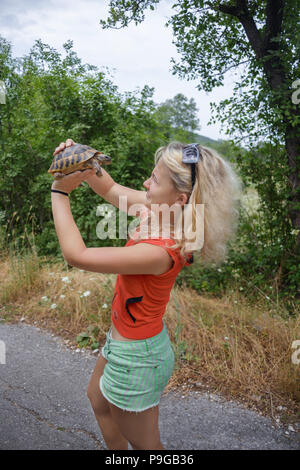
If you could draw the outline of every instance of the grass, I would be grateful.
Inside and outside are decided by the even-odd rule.
[[[179,388],[206,390],[234,399],[271,417],[281,416],[282,421],[291,422],[299,421],[300,381],[300,365],[292,362],[292,342],[300,337],[300,323],[296,305],[294,316],[289,315],[283,305],[267,302],[264,295],[254,305],[235,285],[221,299],[198,294],[186,286],[174,286],[164,318],[172,341],[176,359],[176,367],[166,390]],[[105,343],[105,336],[111,321],[111,304],[116,278],[115,274],[91,273],[68,267],[65,263],[52,263],[37,256],[34,249],[21,255],[12,252],[0,259],[0,317],[7,322],[19,321],[23,317],[24,321],[44,328],[68,340],[70,345],[78,348],[78,336],[83,333],[81,345],[90,346],[98,340],[100,347]]]

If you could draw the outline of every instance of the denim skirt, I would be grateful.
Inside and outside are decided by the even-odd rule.
[[[167,329],[164,324],[161,332],[153,337],[141,340],[123,341],[114,340],[111,336],[111,328],[108,332],[106,342],[102,350],[102,354],[107,361],[99,383],[102,394],[109,402],[122,409],[128,411],[140,412],[159,404],[160,397],[174,369],[174,353],[170,341]]]

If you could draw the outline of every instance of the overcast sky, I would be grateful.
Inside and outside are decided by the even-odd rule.
[[[108,0],[0,0],[0,34],[12,43],[14,56],[22,56],[28,53],[35,40],[40,39],[60,52],[64,51],[61,45],[69,39],[74,42],[74,49],[83,62],[102,67],[108,67],[112,73],[114,82],[119,88],[120,92],[135,90],[137,87],[141,88],[146,84],[155,88],[154,101],[159,103],[173,97],[178,93],[182,93],[189,98],[193,97],[199,109],[199,116],[201,127],[200,133],[214,139],[227,138],[219,125],[207,125],[210,118],[210,110],[209,103],[213,101],[218,102],[222,99],[230,97],[232,92],[230,77],[226,80],[224,87],[215,89],[212,93],[201,92],[197,90],[195,81],[180,80],[171,73],[170,57],[180,58],[172,41],[172,29],[165,26],[167,18],[171,16],[172,10],[170,6],[176,2],[169,0],[163,0],[155,10],[147,12],[145,21],[137,26],[133,24],[126,28],[118,30],[102,30],[98,20],[107,18],[108,6]]]

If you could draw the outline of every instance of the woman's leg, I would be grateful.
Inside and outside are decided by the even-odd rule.
[[[139,413],[125,411],[109,403],[109,405],[113,419],[117,423],[121,433],[130,443],[134,450],[157,450],[164,449],[160,440],[160,434],[158,424],[159,410],[158,406],[153,407]]]
[[[128,442],[121,433],[118,425],[113,419],[108,402],[102,395],[99,385],[100,378],[103,374],[104,367],[107,361],[102,355],[100,355],[90,380],[88,387],[87,394],[90,401],[107,447],[112,450],[128,450]]]

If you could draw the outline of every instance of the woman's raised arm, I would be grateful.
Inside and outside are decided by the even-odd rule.
[[[120,209],[124,209],[127,213],[132,204],[138,204],[145,205],[147,201],[146,196],[146,191],[141,191],[132,189],[125,186],[120,185],[114,181],[108,173],[102,168],[102,173],[104,174],[100,178],[95,175],[92,176],[86,180],[87,182],[94,191],[102,197],[108,202]],[[120,198],[122,195],[124,197],[123,202],[120,208]]]

